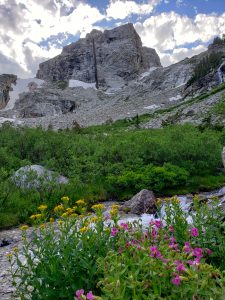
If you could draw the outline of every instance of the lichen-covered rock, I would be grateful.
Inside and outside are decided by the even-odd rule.
[[[150,191],[145,189],[143,190],[142,190],[131,199],[132,200],[127,201],[122,205],[121,210],[123,211],[127,211],[127,212],[139,215],[146,213],[148,213],[152,214],[156,213],[157,208],[156,205],[156,199],[152,191]]]
[[[67,178],[47,169],[42,166],[38,165],[32,165],[30,166],[26,166],[22,167],[18,170],[15,173],[12,177],[12,181],[19,187],[25,189],[41,189],[44,187],[48,187],[49,183],[51,185],[66,184],[69,182],[68,178]]]
[[[131,80],[137,77],[138,75],[151,67],[160,67],[161,65],[159,57],[154,49],[150,49],[142,46],[141,40],[134,28],[132,24],[126,24],[111,30],[100,31],[94,30],[84,38],[63,48],[62,53],[56,57],[40,64],[37,74],[37,78],[54,81],[57,80],[65,80],[74,79],[86,82],[98,82],[99,86],[108,87],[118,87],[122,86]]]

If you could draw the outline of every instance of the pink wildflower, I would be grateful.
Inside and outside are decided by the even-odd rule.
[[[199,261],[202,257],[203,255],[203,249],[199,248],[194,248],[192,252],[193,255],[196,256],[196,257]]]
[[[169,229],[170,232],[174,232],[174,230],[173,225],[172,227],[170,224]]]
[[[113,227],[111,231],[111,236],[114,237],[117,235],[118,231],[119,230],[115,227]]]
[[[155,220],[154,225],[159,229],[163,228],[162,227],[162,222],[159,220]]]
[[[81,296],[84,295],[84,291],[82,288],[81,290],[77,290],[75,294],[77,298],[77,300],[82,300]]]
[[[191,228],[191,236],[193,237],[197,237],[199,234],[198,229],[196,228]]]
[[[175,285],[178,285],[179,286],[181,282],[181,277],[177,274],[176,273],[174,274],[175,276],[176,277],[172,278],[171,282]]]
[[[178,272],[183,272],[181,273],[186,272],[186,269],[183,263],[179,261],[175,261],[176,267],[177,265],[176,270]]]
[[[176,241],[173,235],[170,239],[171,243],[176,243]]]
[[[157,230],[154,228],[152,228],[152,230],[151,235],[154,240],[157,235]]]
[[[212,250],[208,249],[205,250],[207,250],[207,254],[210,255],[212,254]]]
[[[93,291],[89,291],[86,296],[86,299],[89,300],[94,300],[94,296],[92,292]]]
[[[162,256],[160,252],[161,251],[159,251],[157,246],[151,246],[150,249],[151,254],[149,255],[152,257],[161,258]]]
[[[127,223],[121,223],[120,226],[126,231],[128,231],[129,227]]]
[[[193,250],[192,249],[189,242],[185,242],[185,244],[183,248],[183,249],[185,253],[189,253]]]

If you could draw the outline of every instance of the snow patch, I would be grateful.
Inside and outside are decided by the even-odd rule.
[[[150,110],[160,108],[160,105],[152,104],[154,105],[151,105],[143,108],[145,109],[149,109]]]
[[[2,124],[6,122],[11,122],[17,124],[22,124],[22,121],[16,120],[18,119],[8,118],[0,117],[0,124]]]
[[[177,101],[183,98],[182,97],[179,93],[177,96],[169,98],[170,103],[171,102],[173,101]]]
[[[17,78],[16,85],[12,85],[12,91],[9,92],[9,95],[10,99],[6,106],[4,110],[6,110],[13,109],[16,102],[19,98],[19,95],[23,93],[31,91],[37,88],[40,88],[44,81],[36,78],[22,79]]]
[[[140,80],[149,75],[155,70],[159,68],[157,67],[149,67],[151,68],[147,71],[141,74],[140,73],[139,80]]]
[[[96,83],[87,83],[82,81],[76,80],[69,80],[69,87],[72,88],[79,87],[83,87],[85,89],[92,88],[96,89]]]

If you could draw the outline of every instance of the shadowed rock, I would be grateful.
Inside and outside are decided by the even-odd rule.
[[[156,213],[157,208],[156,207],[156,199],[152,191],[150,191],[145,189],[143,190],[142,190],[131,199],[132,200],[127,201],[122,205],[121,210],[125,211],[129,211],[131,213],[139,215],[146,213],[148,213],[152,214]]]

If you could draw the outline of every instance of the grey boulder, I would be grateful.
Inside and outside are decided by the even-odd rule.
[[[121,210],[124,211],[135,214],[140,215],[144,213],[155,214],[157,209],[156,204],[156,199],[152,191],[151,191],[144,189],[143,189],[131,199],[127,201],[122,205]]]
[[[66,184],[70,181],[66,177],[59,175],[55,172],[49,170],[39,165],[29,165],[31,166],[26,166],[22,167],[18,170],[15,173],[12,177],[12,181],[19,187],[25,189],[41,189],[46,187],[48,188],[61,184]]]

